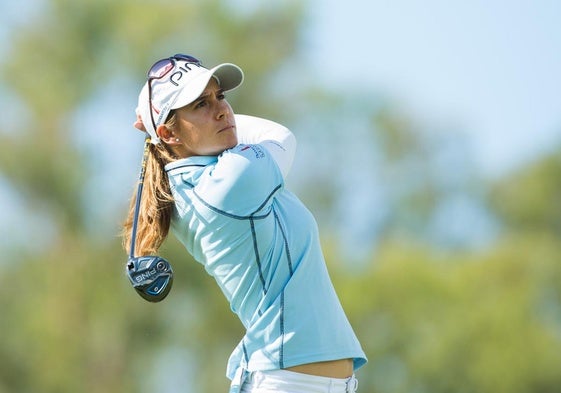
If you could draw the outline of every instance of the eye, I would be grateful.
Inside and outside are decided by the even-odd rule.
[[[220,100],[224,100],[226,97],[225,93],[222,91],[223,92],[219,92],[217,95],[217,98]]]
[[[201,108],[207,105],[207,104],[206,100],[202,100],[200,101],[196,104],[195,109]]]

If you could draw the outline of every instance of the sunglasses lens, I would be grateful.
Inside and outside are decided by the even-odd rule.
[[[201,61],[192,56],[183,54],[177,54],[170,58],[162,59],[155,63],[150,69],[147,76],[151,79],[157,79],[161,78],[171,71],[173,68],[176,60],[182,60],[192,64],[201,65]]]
[[[148,77],[157,79],[162,77],[168,73],[173,67],[174,66],[173,62],[169,59],[162,59],[154,64],[150,69],[148,73]]]

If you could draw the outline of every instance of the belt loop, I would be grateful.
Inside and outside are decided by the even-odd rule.
[[[357,391],[358,387],[358,381],[355,376],[354,374],[347,380],[346,385],[346,393],[354,393]]]
[[[229,393],[238,393],[240,392],[250,373],[242,367],[238,367],[232,380],[230,387]]]

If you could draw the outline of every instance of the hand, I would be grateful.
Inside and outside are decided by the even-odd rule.
[[[141,118],[139,114],[137,112],[137,118],[136,120],[133,124],[133,126],[139,130],[146,132],[146,129]]]

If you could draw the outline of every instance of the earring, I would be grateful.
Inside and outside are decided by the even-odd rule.
[[[180,141],[179,138],[175,138],[175,142],[179,142]]]

